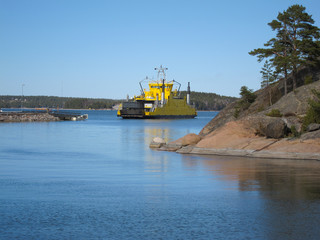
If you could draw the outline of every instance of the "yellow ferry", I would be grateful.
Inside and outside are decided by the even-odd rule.
[[[197,113],[194,106],[190,105],[190,83],[188,83],[188,87],[187,96],[183,98],[180,97],[180,88],[181,84],[174,80],[170,81],[167,81],[165,71],[169,68],[163,68],[162,65],[158,68],[154,69],[158,71],[158,79],[155,81],[149,81],[149,90],[143,89],[141,84],[143,80],[139,82],[141,89],[141,95],[135,96],[131,102],[128,98],[127,101],[120,104],[117,114],[118,117],[127,118],[152,118],[156,119],[161,118],[167,119],[168,118],[193,118],[197,116]],[[174,85],[179,85],[179,88],[173,90]]]

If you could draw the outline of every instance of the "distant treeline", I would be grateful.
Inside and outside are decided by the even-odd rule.
[[[52,108],[79,109],[110,109],[119,104],[124,100],[101,99],[85,98],[58,97],[54,96],[0,96],[0,108],[21,108],[19,107],[28,108]],[[233,97],[228,97],[222,96],[212,93],[195,92],[191,92],[191,96],[190,99],[192,104],[194,103],[197,110],[220,110],[228,104],[237,99]],[[181,91],[181,97],[186,96],[186,91]]]
[[[214,93],[196,92],[191,91],[190,96],[190,103],[195,105],[196,109],[199,110],[216,110],[218,111],[222,109],[227,105],[232,102],[236,100],[238,98],[232,97],[222,96]],[[182,97],[186,96],[187,92],[182,90],[181,94],[181,98]]]
[[[77,109],[109,109],[123,101],[123,100],[102,99],[84,98],[59,97],[53,96],[0,96],[0,108],[18,108],[22,107],[27,108],[55,108],[60,107],[58,108]]]

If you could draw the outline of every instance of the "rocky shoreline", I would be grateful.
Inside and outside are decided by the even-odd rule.
[[[259,92],[256,100],[248,109],[242,112],[239,117],[235,117],[236,102],[229,105],[224,109],[202,129],[199,134],[189,134],[175,141],[166,144],[162,139],[154,138],[149,147],[161,151],[172,151],[184,154],[197,154],[216,155],[281,159],[320,160],[320,124],[314,123],[309,124],[306,128],[303,128],[303,119],[306,114],[309,105],[308,102],[313,95],[311,90],[315,89],[320,91],[320,80],[311,84],[302,86],[282,97],[272,106],[267,105],[265,92]],[[280,116],[269,116],[273,109],[278,111]]]
[[[56,121],[60,121],[60,119],[51,115],[48,113],[33,113],[9,112],[3,112],[1,113],[0,114],[0,122],[43,122]]]
[[[170,151],[182,154],[212,155],[228,156],[247,157],[258,158],[281,159],[310,160],[316,160],[320,161],[320,145],[319,138],[313,139],[307,139],[303,140],[299,139],[282,139],[282,140],[262,138],[243,138],[242,141],[237,141],[241,144],[236,147],[226,147],[222,146],[227,143],[223,140],[220,141],[221,145],[218,145],[218,148],[208,145],[201,140],[195,144],[199,136],[195,134],[189,134],[171,143],[165,143],[162,139],[156,138],[150,143],[150,148],[161,151]],[[320,130],[314,132],[314,135],[320,136]]]
[[[320,161],[320,143],[319,138],[301,140],[303,139],[282,139],[282,140],[262,138],[261,137],[255,138],[244,138],[240,141],[238,141],[239,145],[236,147],[223,147],[224,144],[228,145],[228,143],[222,139],[217,147],[213,147],[204,143],[204,139],[198,140],[200,137],[195,134],[189,134],[173,142],[165,143],[161,138],[154,138],[150,145],[150,148],[161,151],[170,151],[182,154],[211,155],[227,156],[246,157],[257,158],[280,159],[305,160],[316,160]],[[320,137],[320,130],[313,132],[313,135]]]

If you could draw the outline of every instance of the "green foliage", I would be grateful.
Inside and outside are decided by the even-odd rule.
[[[90,107],[88,108],[95,109],[105,109],[113,107],[110,105],[110,103],[102,101],[96,101],[98,102],[94,102],[88,106]]]
[[[218,111],[222,109],[227,105],[232,102],[236,100],[238,98],[218,95],[214,93],[196,92],[191,91],[190,96],[190,102],[194,104],[197,110],[216,110]],[[180,97],[185,97],[187,93],[185,90],[180,93]]]
[[[237,119],[239,117],[240,111],[240,107],[238,106],[236,106],[234,112],[233,116]]]
[[[277,74],[274,72],[273,68],[273,64],[267,60],[266,60],[262,69],[260,72],[262,74],[262,78],[261,87],[263,88],[268,86],[273,83],[276,79],[277,78]]]
[[[305,85],[310,84],[313,82],[313,78],[312,75],[307,75],[306,77],[305,75],[304,82]]]
[[[84,98],[75,98],[71,99],[65,102],[65,108],[70,109],[87,109],[89,104],[88,103],[88,99]]]
[[[240,113],[245,110],[249,108],[250,106],[255,100],[257,96],[254,94],[252,89],[248,89],[248,87],[244,86],[242,86],[240,90],[241,99],[238,101],[235,107],[234,115],[232,115],[236,118],[238,118]]]
[[[319,41],[320,35],[320,29],[313,25],[314,21],[311,16],[305,12],[305,7],[296,4],[291,6],[285,11],[279,13],[276,19],[267,24],[276,32],[276,36],[263,45],[267,48],[259,48],[249,52],[250,55],[257,56],[260,63],[264,58],[269,58],[275,68],[275,72],[284,74],[285,80],[285,95],[287,92],[287,84],[286,84],[288,73],[293,72],[293,90],[296,86],[296,80],[297,68],[302,65],[313,64],[317,62],[320,55],[320,45]]]
[[[268,113],[267,112],[266,116],[273,117],[282,117],[282,115],[280,111],[278,110],[280,109],[273,109]]]
[[[257,96],[254,94],[252,89],[248,89],[248,87],[244,86],[242,86],[240,90],[240,94],[242,98],[241,99],[242,102],[251,104],[252,103],[254,102]]]
[[[315,100],[310,99],[309,102],[309,107],[307,111],[306,115],[303,120],[303,129],[305,130],[309,124],[314,123],[320,123],[320,91],[313,89],[312,92],[314,94],[315,98]]]
[[[274,67],[272,63],[267,60],[266,60],[264,65],[261,71],[259,72],[262,74],[262,78],[261,87],[264,88],[268,87],[269,103],[270,107],[272,104],[272,88],[269,87],[272,83],[276,81],[278,74],[278,73],[273,70]]]
[[[297,131],[295,126],[293,124],[290,129],[293,136],[296,137],[300,137],[301,133],[300,133]]]

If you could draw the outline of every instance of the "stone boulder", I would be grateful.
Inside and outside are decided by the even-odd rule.
[[[197,144],[201,139],[199,135],[192,133],[186,135],[185,136],[167,144],[163,144],[160,148],[159,150],[170,151],[176,151],[186,146],[193,146]]]
[[[308,125],[306,131],[308,132],[312,132],[320,129],[320,124],[314,123],[312,123]]]
[[[285,123],[288,129],[292,129],[293,127],[295,128],[297,132],[301,132],[302,130],[302,124],[301,120],[297,117],[293,116],[289,116],[287,117],[283,117],[282,119]]]
[[[232,102],[219,112],[217,116],[212,119],[200,132],[199,134],[202,138],[203,137],[209,134],[220,127],[221,127],[227,123],[228,122],[233,121],[235,120],[234,115],[234,109],[236,105],[236,102]]]
[[[153,138],[153,139],[149,146],[151,148],[160,148],[166,144],[164,140],[165,139],[163,139],[159,137],[157,137]]]
[[[315,130],[317,131],[308,132],[302,135],[300,139],[303,140],[316,139],[320,139],[320,130]],[[319,151],[320,153],[320,148]]]
[[[194,133],[189,133],[191,134],[188,134],[181,138],[173,142],[170,143],[173,144],[177,144],[183,146],[192,145],[196,145],[201,139],[202,138],[198,135]]]
[[[310,98],[313,98],[312,89],[320,90],[320,81],[319,81],[306,85],[304,85],[298,88],[294,91],[289,92],[287,95],[285,95],[274,104],[263,111],[261,113],[265,114],[269,112],[273,109],[277,109],[282,113],[286,115],[289,113],[293,113],[297,116],[302,116],[306,113],[309,106],[308,102]]]
[[[194,133],[189,133],[191,134],[188,134],[183,137],[182,136],[181,142],[182,146],[192,145],[196,145],[201,139],[200,136]]]
[[[166,144],[162,146],[159,150],[168,151],[173,151],[173,152],[178,150],[178,149],[182,148],[182,144],[180,143],[176,143],[172,142],[167,144]]]
[[[267,126],[273,122],[276,120],[274,119],[279,119],[281,118],[276,118],[263,115],[255,115],[251,116],[248,116],[242,120],[241,121],[247,129],[254,129],[256,135],[263,136],[267,136]]]
[[[183,147],[179,149],[176,151],[177,153],[186,154],[191,153],[191,152],[194,148],[196,146],[190,145]]]
[[[248,128],[251,128],[255,130],[256,135],[260,136],[264,136],[269,138],[273,138],[277,139],[285,137],[288,132],[290,132],[290,130],[293,126],[295,128],[297,132],[301,132],[302,126],[302,124],[299,118],[292,116],[279,118],[281,117],[271,117],[259,114],[260,115],[249,116],[240,121]]]
[[[266,126],[266,137],[269,138],[279,139],[284,137],[287,132],[287,127],[285,123],[282,119],[278,118],[275,119],[270,123]]]

